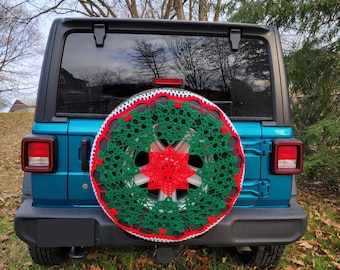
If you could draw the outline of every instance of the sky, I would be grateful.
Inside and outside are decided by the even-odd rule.
[[[65,15],[60,15],[53,13],[49,13],[45,15],[42,15],[38,18],[39,22],[39,30],[41,34],[41,44],[42,48],[41,54],[36,56],[34,60],[33,58],[31,64],[34,65],[34,74],[30,75],[30,80],[28,83],[31,87],[27,89],[18,91],[14,93],[7,94],[6,96],[1,96],[7,100],[8,106],[0,110],[0,112],[7,112],[10,108],[13,103],[18,99],[35,99],[36,97],[38,84],[39,82],[41,67],[43,59],[43,56],[45,49],[50,28],[52,23],[55,18],[61,17],[65,17]],[[22,2],[23,1],[17,0],[11,0],[11,4]],[[18,67],[23,66],[19,62]],[[26,85],[21,88],[25,88],[28,86]],[[67,16],[73,16],[71,14]],[[37,0],[38,4],[40,2]]]

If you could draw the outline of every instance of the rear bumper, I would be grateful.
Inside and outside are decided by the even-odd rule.
[[[32,199],[26,199],[20,207],[15,217],[15,230],[19,238],[30,245],[42,247],[99,246],[108,246],[117,247],[134,245],[139,246],[153,245],[155,243],[135,237],[125,232],[115,225],[106,215],[101,208],[42,208],[32,207]],[[275,244],[287,244],[295,241],[305,234],[307,223],[307,216],[294,197],[290,203],[290,207],[286,208],[250,208],[244,209],[238,208],[234,208],[231,213],[215,226],[206,233],[193,239],[183,241],[176,244],[219,246],[251,246]]]

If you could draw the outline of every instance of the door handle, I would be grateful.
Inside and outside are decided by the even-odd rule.
[[[82,171],[87,172],[89,171],[89,164],[90,146],[90,139],[82,139],[81,142],[81,167]]]

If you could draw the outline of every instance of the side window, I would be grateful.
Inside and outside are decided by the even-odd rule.
[[[85,113],[108,114],[116,106],[127,98],[134,94],[154,87],[153,80],[158,77],[165,78],[181,78],[183,82],[183,88],[204,96],[217,104],[230,116],[272,118],[272,94],[269,59],[265,42],[258,39],[242,39],[238,51],[232,51],[228,37],[151,35],[111,33],[107,34],[104,47],[97,48],[92,33],[74,33],[67,36],[59,76],[57,114]]]

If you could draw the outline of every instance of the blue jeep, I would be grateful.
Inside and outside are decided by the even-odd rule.
[[[307,217],[298,202],[294,175],[300,173],[302,168],[302,143],[294,137],[291,122],[288,88],[278,32],[274,27],[245,24],[151,20],[116,19],[65,18],[56,20],[51,28],[42,69],[32,133],[22,140],[22,166],[24,173],[22,203],[15,217],[15,230],[19,238],[26,242],[34,262],[46,265],[60,264],[67,252],[73,258],[82,257],[87,247],[157,246],[158,261],[170,256],[167,252],[178,245],[202,245],[214,247],[235,247],[249,265],[261,268],[277,266],[286,245],[297,240],[306,232]]]

